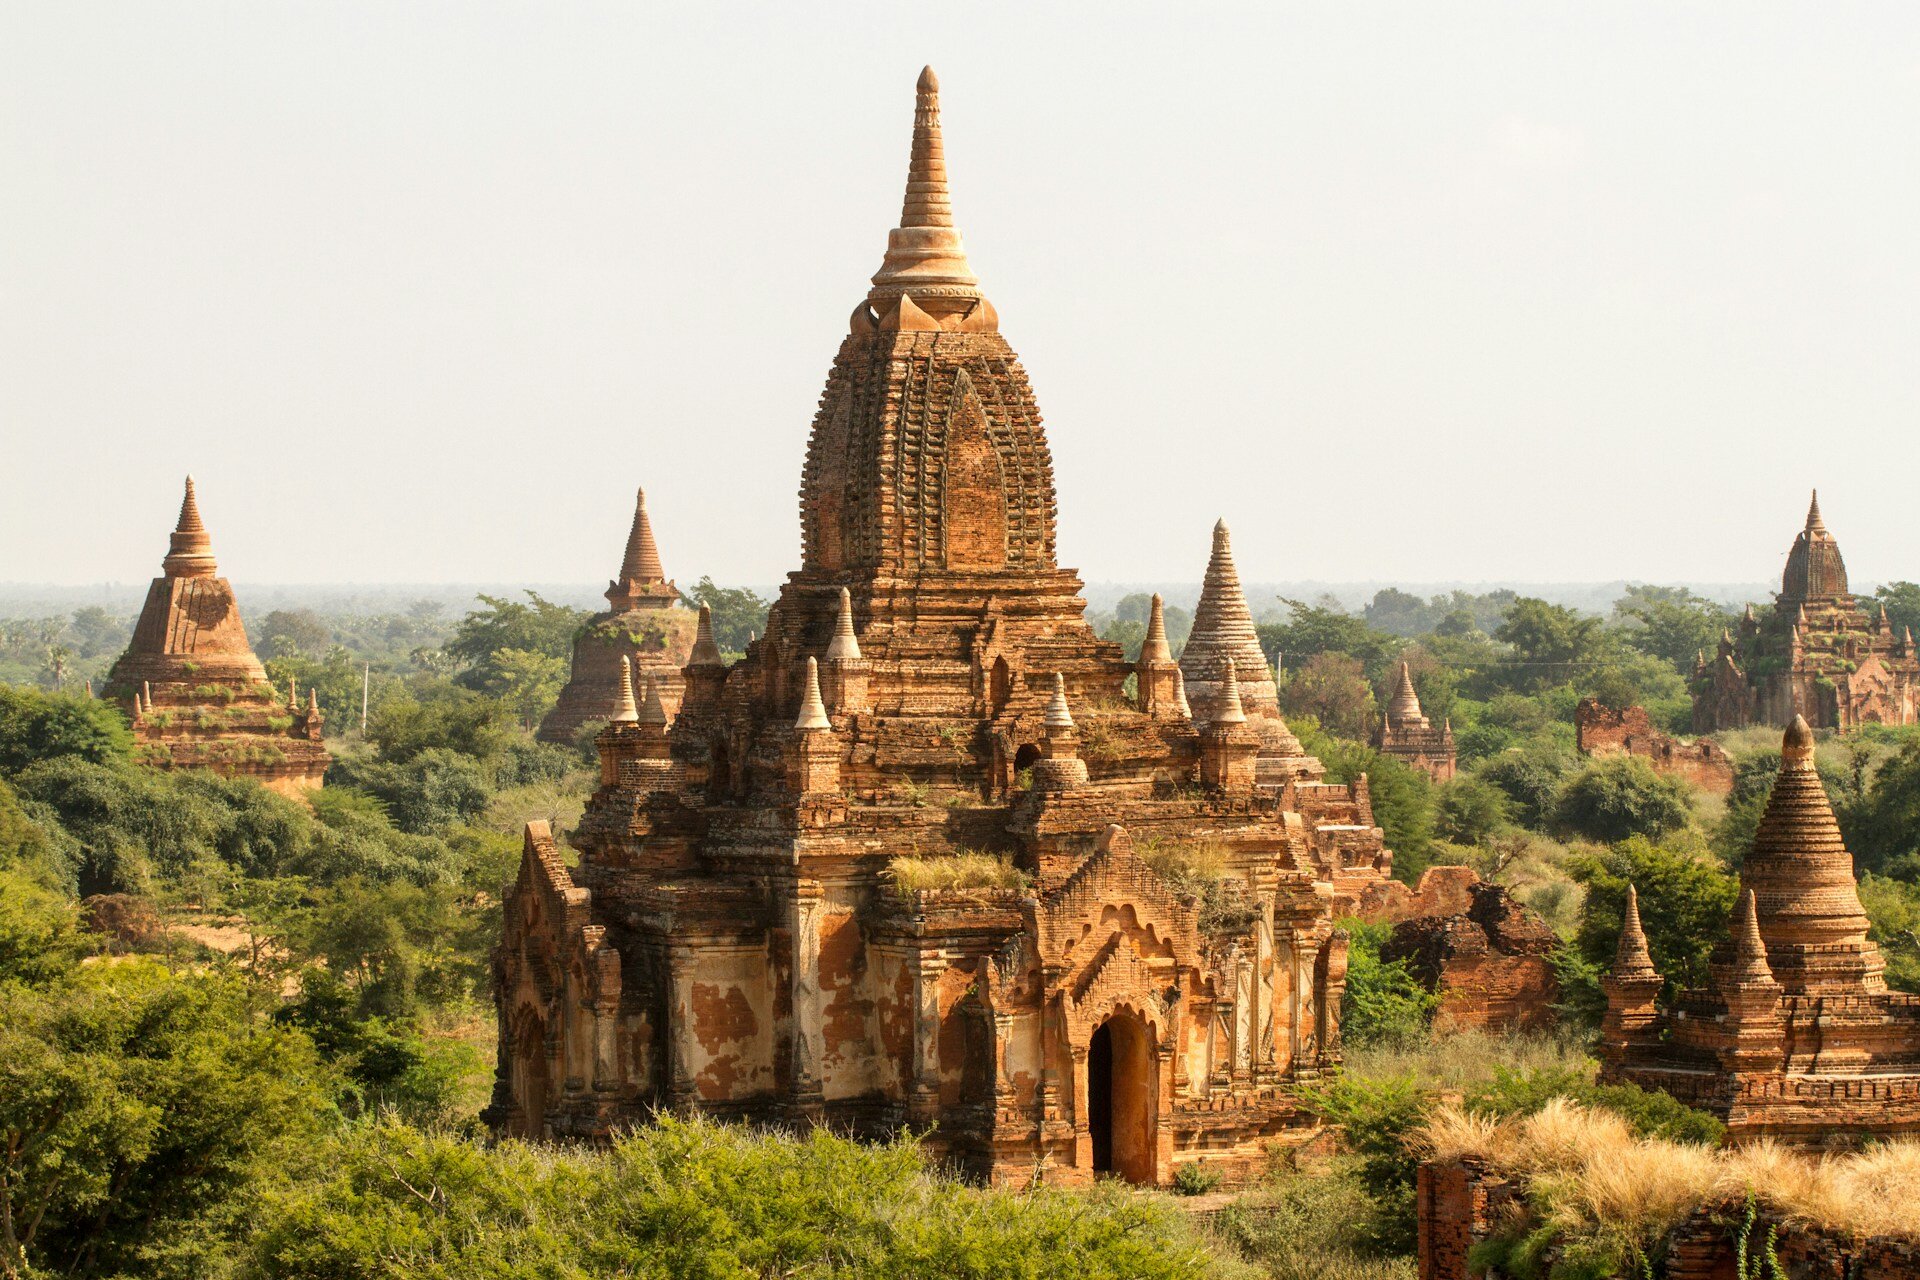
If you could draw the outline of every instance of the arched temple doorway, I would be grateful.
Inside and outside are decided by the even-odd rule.
[[[1092,1166],[1095,1173],[1111,1173],[1130,1183],[1151,1185],[1157,1181],[1155,1166],[1156,1134],[1154,1058],[1147,1029],[1137,1016],[1120,1012],[1098,1026],[1091,1039],[1087,1059],[1088,1120],[1092,1146]]]
[[[519,1075],[516,1101],[519,1105],[519,1118],[510,1136],[537,1141],[546,1136],[546,1115],[550,1091],[544,1024],[529,1010],[523,1010],[519,1022],[518,1033],[512,1038],[515,1046],[514,1065]]]

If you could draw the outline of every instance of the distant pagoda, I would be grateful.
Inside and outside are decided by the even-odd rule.
[[[1603,1079],[1658,1088],[1724,1119],[1734,1139],[1770,1137],[1800,1145],[1846,1145],[1868,1136],[1920,1133],[1920,996],[1888,992],[1857,891],[1852,864],[1813,762],[1814,732],[1798,715],[1784,735],[1781,768],[1740,876],[1741,896],[1729,935],[1713,952],[1707,985],[1682,992],[1667,1011],[1654,1004],[1664,982],[1652,962],[1632,890],[1616,959],[1603,983],[1609,1000],[1602,1035]]]
[[[204,768],[227,776],[251,778],[280,793],[295,794],[321,786],[330,758],[322,742],[322,714],[311,688],[303,704],[291,683],[283,698],[251,649],[231,584],[219,575],[207,530],[199,514],[193,480],[189,476],[178,522],[159,578],[153,580],[129,646],[108,675],[104,694],[120,702],[132,718],[139,760],[161,768]]]
[[[1372,745],[1380,754],[1394,758],[1426,773],[1436,781],[1447,781],[1456,775],[1456,751],[1450,721],[1436,728],[1423,712],[1407,663],[1401,662],[1395,691],[1374,734]]]
[[[646,507],[645,491],[640,489],[620,571],[605,593],[610,609],[589,620],[574,640],[571,675],[555,706],[541,724],[537,737],[551,743],[570,744],[583,724],[612,720],[618,704],[622,659],[633,663],[634,679],[643,681],[649,672],[670,720],[678,709],[682,693],[682,670],[694,642],[695,621],[692,612],[679,606],[680,594],[674,583],[666,578]]]
[[[1770,615],[1762,621],[1749,606],[1736,631],[1725,631],[1712,659],[1700,654],[1692,680],[1694,731],[1704,733],[1756,724],[1786,725],[1797,714],[1817,728],[1849,729],[1868,723],[1904,725],[1920,723],[1920,655],[1909,631],[1896,636],[1883,606],[1877,617],[1862,608],[1849,590],[1847,571],[1836,540],[1824,525],[1816,492],[1802,530],[1790,550],[1779,596]]]

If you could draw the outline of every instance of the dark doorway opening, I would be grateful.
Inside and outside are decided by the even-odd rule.
[[[1089,1126],[1092,1142],[1093,1169],[1097,1174],[1114,1172],[1112,1157],[1112,1042],[1111,1023],[1105,1023],[1095,1031],[1090,1044],[1087,1061],[1087,1092],[1089,1107]]]
[[[1114,1174],[1131,1183],[1150,1185],[1156,1181],[1155,1071],[1149,1035],[1144,1024],[1135,1015],[1117,1014],[1094,1030],[1086,1059],[1088,1120],[1093,1172]]]

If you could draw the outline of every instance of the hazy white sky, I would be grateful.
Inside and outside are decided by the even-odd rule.
[[[1094,580],[1198,579],[1215,516],[1231,521],[1243,575],[1264,580],[1753,580],[1776,574],[1813,483],[1857,578],[1920,577],[1920,529],[1913,516],[1920,384],[1920,5],[1092,5],[982,4],[97,4],[5,0],[0,28],[0,581],[130,581],[155,574],[186,470],[195,473],[225,570],[253,581],[599,580],[616,568],[635,483],[645,483],[670,574],[769,583],[798,563],[796,489],[810,418],[832,356],[898,213],[918,67],[939,69],[958,222],[1048,420],[1061,503],[1061,560]]]

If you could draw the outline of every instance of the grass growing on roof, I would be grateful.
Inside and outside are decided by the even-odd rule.
[[[1026,873],[1017,868],[1007,856],[969,850],[961,850],[951,854],[927,857],[907,855],[894,857],[887,865],[886,876],[896,892],[904,897],[919,891],[937,890],[954,891],[997,889],[1025,889],[1030,882]]]

